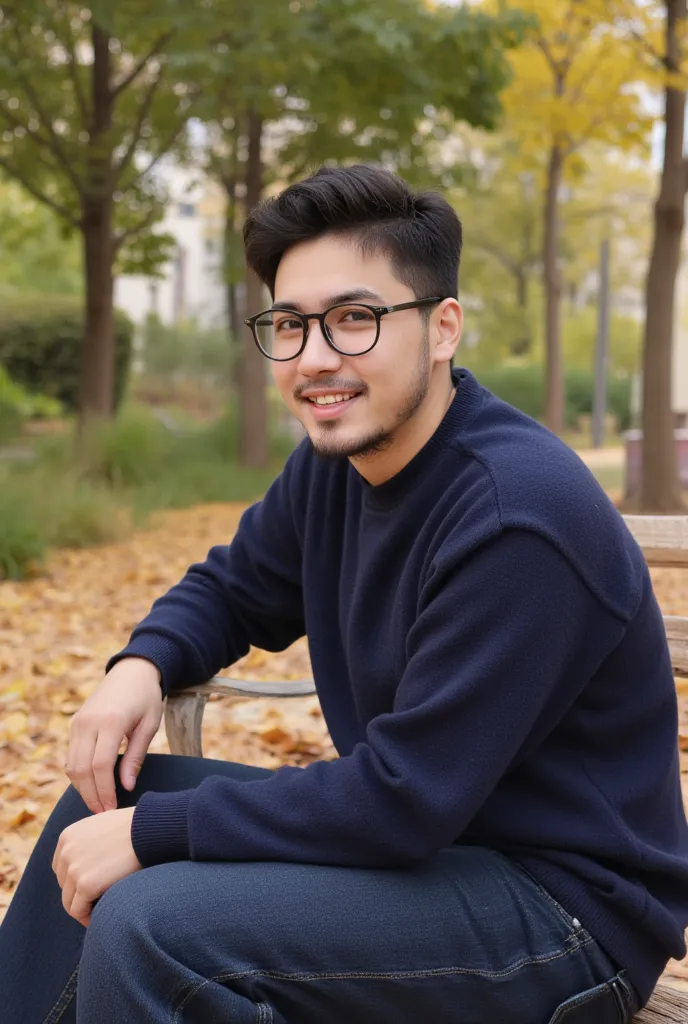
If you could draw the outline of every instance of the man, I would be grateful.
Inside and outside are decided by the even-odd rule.
[[[457,292],[462,227],[450,206],[436,193],[413,194],[404,182],[382,170],[361,166],[320,172],[262,205],[245,224],[246,257],[274,297],[272,307],[248,320],[284,400],[308,432],[263,500],[247,510],[229,547],[216,547],[153,607],[74,720],[66,770],[73,783],[45,827],[0,932],[3,1002],[11,1022],[100,1021],[415,1024],[426,1021],[468,1024],[619,1024],[645,1002],[669,957],[683,957],[688,911],[688,832],[679,785],[676,700],[666,639],[644,559],[615,510],[580,460],[548,431],[490,394],[467,371],[451,369],[463,322]],[[306,633],[323,712],[340,758],[270,771],[214,761],[145,754],[161,718],[163,694],[207,679],[255,646],[279,651]],[[128,749],[115,767],[122,738]]]

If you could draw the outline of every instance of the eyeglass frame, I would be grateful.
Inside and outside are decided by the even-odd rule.
[[[243,323],[251,329],[253,338],[261,353],[272,361],[286,362],[299,357],[306,347],[310,326],[309,321],[315,318],[319,322],[322,335],[328,345],[339,354],[354,358],[368,353],[376,346],[380,336],[382,316],[393,312],[416,308],[443,301],[442,297],[429,297],[421,299],[389,306],[378,306],[356,301],[337,303],[318,313],[301,313],[288,307],[275,306],[246,319]],[[376,317],[376,335],[372,344],[361,352],[353,354],[338,349],[331,337],[325,321],[326,316],[334,309],[350,307],[355,306],[370,310]],[[256,331],[257,322],[264,315],[286,311],[302,321],[303,339],[297,352],[292,356],[280,358],[269,355],[259,342]]]

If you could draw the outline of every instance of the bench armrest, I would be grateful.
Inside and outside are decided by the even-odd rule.
[[[250,697],[301,697],[316,694],[316,689],[313,680],[283,681],[258,681],[216,676],[206,683],[175,691],[167,696],[164,714],[165,728],[170,749],[173,754],[202,757],[202,720],[206,702],[211,693]]]

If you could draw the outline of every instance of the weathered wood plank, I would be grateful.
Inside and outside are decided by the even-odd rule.
[[[688,994],[679,991],[666,986],[659,986],[656,990],[647,1006],[633,1018],[633,1024],[688,1024]]]
[[[316,691],[313,680],[275,681],[245,680],[236,678],[215,676],[207,683],[193,686],[171,694],[168,699],[175,700],[181,695],[192,694],[203,694],[207,696],[213,693],[254,697],[297,697],[313,695]]]
[[[203,757],[202,746],[202,719],[208,695],[184,691],[166,700],[164,713],[165,729],[171,753],[173,754],[197,757]]]
[[[642,550],[649,565],[655,566],[688,568],[688,516],[624,516],[625,522]]]
[[[674,672],[681,676],[688,676],[688,618],[675,616],[664,616],[664,624],[669,644]]]
[[[215,677],[209,682],[170,694],[165,703],[165,729],[171,753],[202,758],[202,721],[205,704],[210,694],[215,693],[253,697],[300,697],[316,693],[313,680],[284,681],[286,682],[243,680],[227,677]]]

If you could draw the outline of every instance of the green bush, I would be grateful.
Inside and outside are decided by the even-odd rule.
[[[34,395],[28,392],[23,386],[12,380],[4,367],[0,363],[0,443],[10,440],[19,433],[23,422],[28,419],[52,417],[61,415],[62,410],[61,403],[57,400],[44,395]]]
[[[545,409],[545,381],[543,368],[539,366],[507,366],[477,373],[480,382],[500,398],[537,420],[543,420]],[[594,395],[594,378],[592,373],[581,370],[568,370],[565,375],[565,388],[566,396],[565,419],[567,427],[574,428],[578,425],[581,415],[592,415]],[[607,392],[608,412],[615,416],[621,430],[629,429],[631,416],[631,383],[629,378],[620,376],[609,378]]]
[[[20,578],[32,570],[50,546],[80,547],[116,539],[133,525],[142,525],[150,511],[161,508],[184,507],[209,501],[251,501],[260,498],[282,467],[284,439],[273,447],[273,461],[267,469],[257,470],[237,466],[234,459],[235,414],[229,414],[213,425],[177,433],[168,430],[148,409],[126,404],[115,421],[94,432],[87,445],[76,452],[72,435],[52,436],[36,440],[36,462],[29,464],[0,466],[0,577]]]
[[[82,480],[74,473],[65,474],[48,465],[39,464],[19,467],[0,466],[0,579],[21,579],[38,569],[49,546],[81,547],[114,540],[121,536],[126,525],[126,518],[114,496],[107,488]],[[46,493],[51,496],[48,503],[45,499]]]
[[[31,391],[58,399],[71,411],[78,410],[84,334],[82,302],[71,298],[47,297],[40,301],[14,300],[4,302],[0,314],[0,363],[5,367],[11,378]],[[124,314],[117,312],[115,318],[115,403],[118,407],[125,390],[132,346],[133,324]]]

